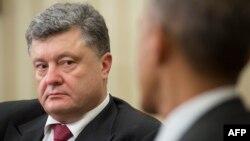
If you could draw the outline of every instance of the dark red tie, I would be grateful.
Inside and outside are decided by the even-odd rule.
[[[54,141],[66,141],[73,136],[72,134],[66,125],[59,124],[55,124],[53,127],[54,131]]]

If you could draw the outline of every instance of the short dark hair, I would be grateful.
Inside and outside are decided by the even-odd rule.
[[[110,52],[110,44],[107,26],[106,25],[104,19],[101,14],[90,5],[86,3],[57,3],[48,8],[44,11],[35,17],[30,24],[26,32],[26,38],[29,52],[30,52],[32,41],[33,39],[38,40],[45,39],[51,36],[59,34],[67,31],[74,27],[76,27],[80,29],[84,38],[83,39],[85,44],[94,48],[94,50],[98,56],[101,56],[107,52]]]
[[[247,62],[249,58],[250,28],[250,0],[153,0],[152,3],[154,11],[157,12],[158,17],[164,28],[168,32],[173,36],[180,49],[181,50],[192,67],[200,71],[210,72],[211,74],[215,74],[225,78],[236,80],[240,72]]]

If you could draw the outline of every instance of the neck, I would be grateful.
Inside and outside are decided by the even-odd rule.
[[[172,63],[175,64],[170,67],[163,69],[161,75],[160,92],[161,96],[159,102],[160,100],[158,107],[158,113],[164,118],[166,118],[170,112],[171,112],[177,107],[187,101],[198,95],[199,95],[204,92],[221,86],[233,84],[233,83],[225,80],[221,80],[208,75],[209,74],[202,74],[198,72],[193,70],[188,66],[184,64],[180,65],[180,62],[176,63]]]

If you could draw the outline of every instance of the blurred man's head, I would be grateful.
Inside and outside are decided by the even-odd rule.
[[[68,4],[56,4],[50,7],[34,18],[27,30],[26,37],[29,49],[29,53],[33,62],[39,95],[39,101],[47,113],[57,120],[63,123],[68,123],[73,122],[79,119],[87,112],[94,108],[102,102],[107,95],[107,79],[112,62],[112,58],[110,51],[108,30],[102,16],[91,6],[87,4],[74,3],[72,4],[66,3]]]
[[[147,12],[145,14],[141,28],[140,55],[140,78],[143,96],[142,104],[145,110],[155,113],[159,111],[163,101],[167,99],[171,100],[167,105],[170,110],[192,96],[207,89],[222,85],[235,84],[239,74],[244,66],[247,62],[249,57],[250,21],[250,6],[248,0],[223,0],[219,1],[215,0],[151,0]],[[197,86],[202,85],[199,90],[193,87],[194,93],[184,96],[180,89],[191,89],[189,83]],[[183,88],[185,82],[188,88]],[[199,84],[199,81],[204,83],[208,84]],[[183,80],[190,77],[190,80]]]

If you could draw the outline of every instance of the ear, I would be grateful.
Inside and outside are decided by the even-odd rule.
[[[156,47],[155,50],[156,56],[158,56],[157,60],[160,65],[165,64],[168,60],[170,56],[172,45],[172,41],[168,33],[164,30],[162,26],[158,25],[160,26],[155,26],[154,32],[153,35],[154,33],[155,47]]]
[[[107,79],[108,77],[108,75],[112,65],[112,56],[110,52],[108,52],[104,54],[101,59],[101,70],[103,79]]]

